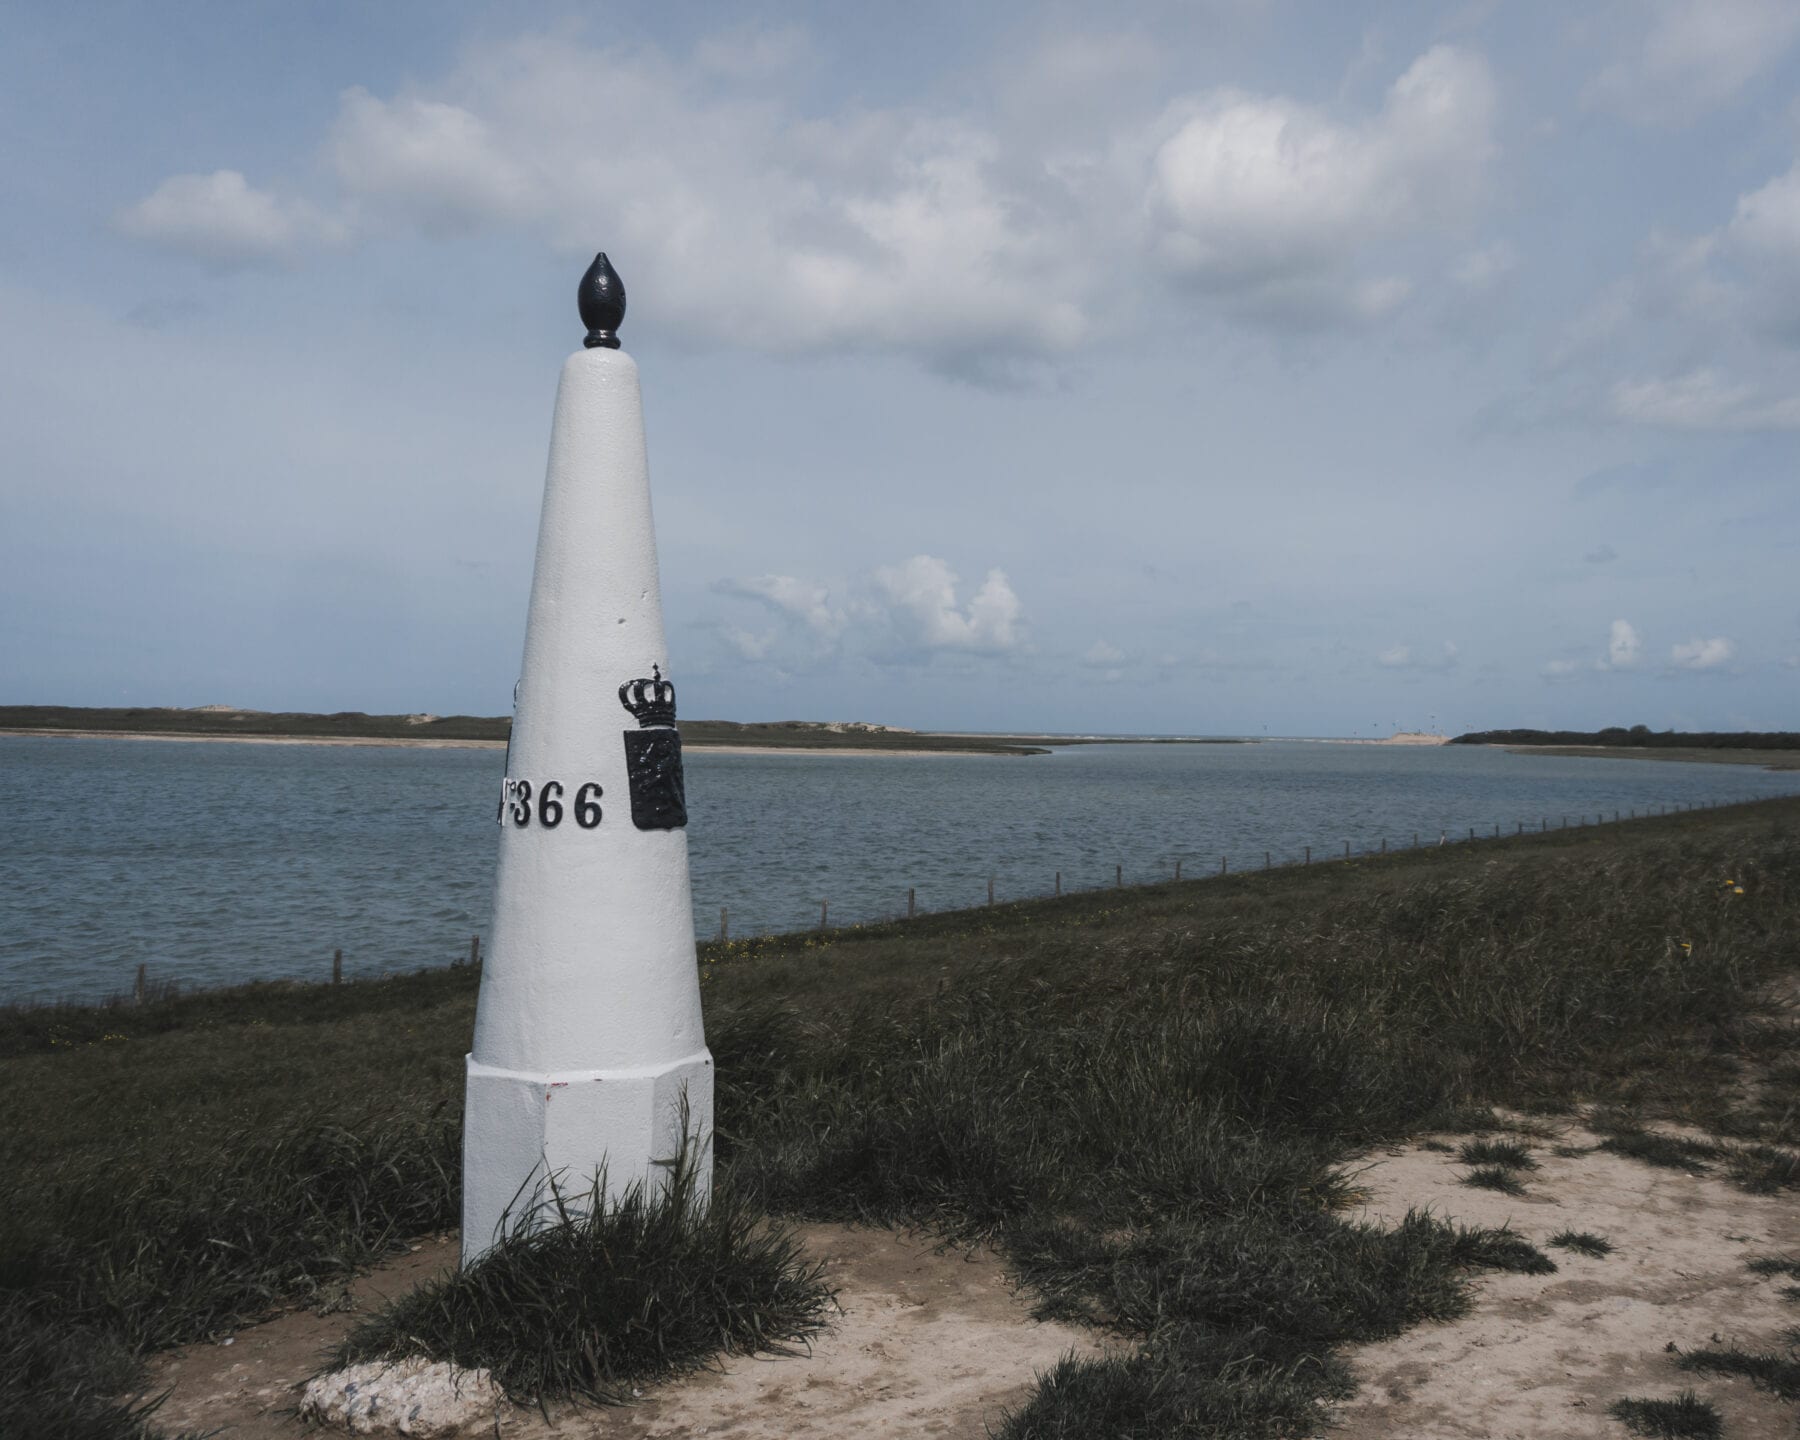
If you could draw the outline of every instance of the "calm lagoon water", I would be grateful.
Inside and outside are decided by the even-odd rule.
[[[1075,746],[1042,757],[737,755],[689,751],[686,770],[697,931],[715,935],[721,907],[729,907],[734,935],[816,925],[821,898],[838,924],[902,913],[910,885],[924,910],[981,904],[992,873],[1000,900],[1048,893],[1059,869],[1066,889],[1111,885],[1118,864],[1129,881],[1165,877],[1179,856],[1188,875],[1217,870],[1222,855],[1234,870],[1296,860],[1310,843],[1316,856],[1450,838],[1621,812],[1800,792],[1800,775],[1739,766],[1515,756],[1478,747],[1385,747],[1273,741],[1255,745]],[[487,925],[496,849],[493,802],[503,751],[0,737],[0,779],[15,798],[14,822],[0,835],[0,1002],[98,997],[128,989],[137,965],[189,989],[278,976],[326,979],[333,949],[342,947],[349,975],[450,964]]]

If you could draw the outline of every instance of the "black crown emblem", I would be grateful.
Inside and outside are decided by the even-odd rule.
[[[637,718],[642,728],[674,727],[676,711],[675,690],[673,684],[661,677],[660,666],[653,666],[653,679],[641,678],[624,683],[619,688],[619,697],[622,705]]]

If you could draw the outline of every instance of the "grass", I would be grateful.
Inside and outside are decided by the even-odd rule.
[[[1616,1247],[1608,1238],[1592,1233],[1565,1228],[1549,1238],[1546,1243],[1553,1247],[1565,1249],[1592,1258],[1603,1258],[1615,1252]]]
[[[1790,1332],[1786,1337],[1790,1343],[1786,1353],[1748,1351],[1736,1346],[1722,1347],[1717,1346],[1681,1353],[1677,1362],[1682,1369],[1696,1372],[1749,1378],[1760,1388],[1786,1401],[1800,1400],[1800,1349],[1794,1348],[1800,1341],[1800,1332]]]
[[[1633,1398],[1616,1401],[1608,1408],[1608,1413],[1623,1423],[1633,1434],[1675,1440],[1691,1437],[1701,1440],[1722,1435],[1722,1423],[1717,1411],[1709,1402],[1698,1398],[1690,1391],[1683,1391],[1673,1400]]]
[[[1643,1123],[1731,1121],[1735,1145],[1773,1175],[1797,1138],[1778,1099],[1800,1047],[1757,996],[1800,960],[1800,803],[1783,801],[1642,823],[1407,853],[1374,865],[1333,864],[1025,903],[886,926],[702,946],[708,1037],[717,1061],[718,1189],[741,1214],[904,1222],[999,1246],[1044,1312],[1083,1317],[1124,1341],[1111,1358],[1061,1365],[1007,1421],[1004,1436],[1281,1434],[1316,1425],[1347,1384],[1338,1349],[1464,1305],[1469,1275],[1497,1264],[1546,1273],[1552,1262],[1509,1231],[1458,1231],[1418,1216],[1386,1234],[1346,1220],[1359,1155],[1418,1132],[1498,1135],[1493,1103],[1549,1116],[1595,1100]],[[461,1080],[477,977],[467,970],[334,987],[265,986],[126,1009],[0,1013],[0,1315],[111,1338],[128,1360],[151,1347],[221,1332],[331,1284],[402,1237],[453,1224]],[[579,1379],[572,1347],[537,1362]],[[0,1372],[0,1395],[27,1382]]]
[[[334,1355],[333,1366],[419,1355],[469,1369],[487,1368],[516,1401],[580,1398],[602,1403],[623,1402],[637,1384],[661,1380],[712,1361],[718,1353],[784,1352],[822,1329],[833,1297],[788,1230],[768,1223],[732,1189],[716,1189],[705,1207],[698,1204],[690,1152],[683,1151],[666,1189],[649,1195],[640,1182],[608,1206],[601,1176],[582,1197],[543,1191],[512,1220],[505,1239],[472,1265],[402,1296],[357,1326]]]
[[[1458,1157],[1461,1163],[1473,1166],[1491,1166],[1506,1170],[1534,1170],[1539,1168],[1527,1147],[1517,1142],[1486,1139],[1467,1141],[1459,1148]]]
[[[1648,1131],[1634,1131],[1610,1136],[1601,1141],[1599,1149],[1626,1156],[1656,1167],[1682,1170],[1692,1174],[1706,1174],[1712,1169],[1708,1162],[1719,1158],[1726,1153],[1725,1148],[1715,1143]]]
[[[1525,1188],[1512,1169],[1497,1165],[1479,1166],[1463,1176],[1460,1183],[1471,1187],[1487,1189],[1513,1196],[1525,1195]]]

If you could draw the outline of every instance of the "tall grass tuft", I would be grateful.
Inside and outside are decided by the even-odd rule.
[[[1629,1398],[1616,1401],[1608,1409],[1609,1414],[1623,1423],[1633,1434],[1659,1440],[1712,1440],[1722,1434],[1722,1423],[1716,1407],[1688,1391],[1682,1391],[1675,1399]]]
[[[502,1240],[471,1265],[397,1299],[355,1329],[335,1354],[335,1365],[419,1355],[467,1369],[487,1368],[517,1402],[578,1398],[604,1403],[625,1401],[634,1386],[702,1366],[719,1353],[786,1352],[821,1329],[833,1296],[790,1232],[758,1216],[724,1175],[705,1206],[698,1202],[691,1149],[684,1149],[660,1193],[635,1183],[614,1205],[606,1202],[603,1175],[582,1196],[570,1197],[549,1185],[512,1219]]]
[[[371,1115],[356,1127],[300,1121],[273,1135],[231,1134],[222,1144],[182,1145],[177,1138],[156,1165],[122,1173],[80,1164],[42,1178],[49,1192],[25,1196],[22,1184],[0,1182],[0,1299],[51,1305],[59,1323],[103,1329],[134,1350],[190,1341],[266,1314],[281,1300],[300,1295],[386,1255],[411,1236],[454,1225],[460,1203],[460,1128],[454,1119]]]
[[[1786,1337],[1790,1343],[1785,1353],[1773,1351],[1749,1351],[1737,1346],[1717,1346],[1681,1353],[1678,1363],[1683,1370],[1748,1377],[1759,1387],[1786,1401],[1800,1401],[1800,1332],[1788,1331]]]

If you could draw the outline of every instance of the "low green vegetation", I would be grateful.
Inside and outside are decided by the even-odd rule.
[[[0,733],[186,736],[194,738],[281,738],[504,743],[510,738],[511,717],[404,715],[400,714],[269,712],[214,705],[196,708],[124,707],[0,706]],[[807,721],[740,722],[684,719],[677,724],[685,742],[695,747],[726,746],[773,750],[806,749],[973,753],[1023,756],[1049,753],[1047,737],[988,734],[941,734],[872,724]],[[1115,737],[1056,737],[1058,746],[1098,743],[1229,744],[1257,742],[1238,738],[1122,739]]]
[[[1751,1351],[1735,1346],[1716,1346],[1683,1352],[1677,1362],[1682,1369],[1696,1372],[1749,1378],[1760,1388],[1783,1400],[1792,1401],[1800,1400],[1800,1338],[1800,1332],[1790,1331],[1785,1338],[1790,1342],[1784,1351]]]
[[[1535,1170],[1539,1167],[1526,1146],[1518,1142],[1483,1138],[1465,1142],[1458,1151],[1458,1157],[1462,1164],[1474,1166],[1493,1166],[1505,1170]]]
[[[1523,1196],[1526,1192],[1525,1187],[1512,1169],[1497,1165],[1489,1165],[1475,1168],[1462,1177],[1461,1183],[1470,1187],[1487,1189],[1513,1196]]]
[[[1697,1397],[1690,1391],[1683,1391],[1673,1400],[1637,1398],[1621,1399],[1609,1407],[1608,1413],[1622,1422],[1631,1433],[1660,1440],[1709,1440],[1722,1434],[1722,1420],[1711,1403]]]
[[[1309,1434],[1349,1384],[1339,1349],[1467,1306],[1468,1277],[1495,1266],[1545,1274],[1553,1262],[1514,1231],[1461,1230],[1419,1215],[1388,1232],[1351,1220],[1357,1159],[1371,1147],[1427,1131],[1509,1144],[1489,1105],[1549,1115],[1596,1103],[1642,1127],[1673,1121],[1724,1137],[1773,1177],[1800,1144],[1795,1031],[1764,997],[1767,983],[1800,969],[1800,802],[1782,801],[1647,822],[1006,906],[882,926],[702,946],[708,1037],[717,1061],[717,1184],[733,1215],[908,1222],[999,1247],[1042,1312],[1100,1325],[1122,1342],[1103,1359],[1067,1361],[1004,1423],[1003,1436],[1267,1436]],[[103,1010],[52,1009],[0,1014],[0,1316],[52,1335],[39,1369],[0,1372],[0,1404],[29,1408],[44,1391],[111,1394],[120,1372],[79,1371],[77,1332],[123,1363],[157,1345],[219,1334],[326,1289],[406,1237],[454,1224],[460,1096],[477,976],[465,969],[332,988],[272,985]],[[508,1384],[610,1394],[616,1380],[565,1351]],[[491,1291],[419,1302],[521,1339],[498,1280]],[[141,1421],[115,1407],[106,1436],[135,1436]],[[520,1296],[543,1296],[544,1272],[527,1269]]]
[[[1564,1229],[1550,1237],[1546,1242],[1549,1246],[1568,1250],[1592,1258],[1605,1258],[1616,1250],[1614,1244],[1605,1237],[1589,1232]]]
[[[599,1179],[584,1196],[541,1192],[519,1210],[504,1241],[471,1265],[401,1296],[355,1328],[335,1354],[334,1365],[421,1355],[469,1369],[484,1368],[521,1404],[576,1397],[609,1404],[628,1400],[634,1386],[662,1380],[728,1353],[779,1352],[824,1328],[832,1295],[789,1231],[765,1221],[733,1188],[716,1188],[704,1209],[697,1204],[692,1152],[683,1152],[664,1191],[649,1196],[641,1183],[609,1206]]]
[[[1594,732],[1550,731],[1531,729],[1513,729],[1473,732],[1455,737],[1448,743],[1469,744],[1700,750],[1717,749],[1800,750],[1800,732],[1654,732],[1642,724],[1630,727],[1610,727]]]

